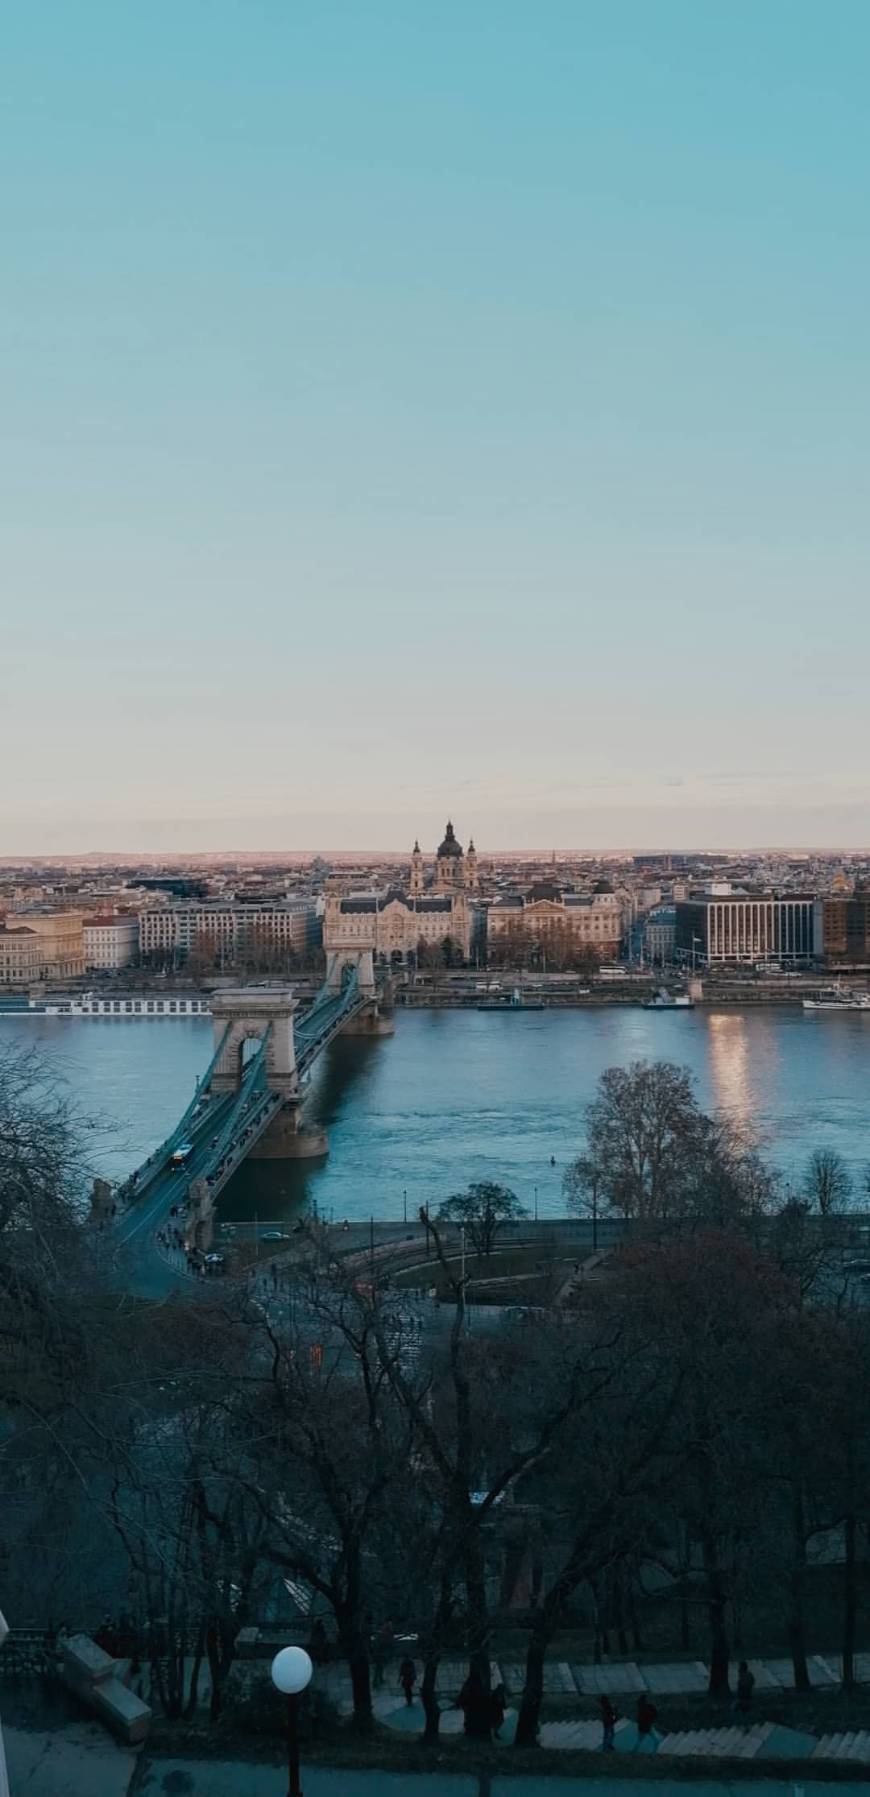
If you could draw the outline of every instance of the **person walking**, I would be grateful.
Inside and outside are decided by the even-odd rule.
[[[402,1660],[399,1670],[399,1682],[404,1693],[406,1706],[411,1708],[413,1701],[414,1688],[416,1681],[416,1668],[413,1660],[407,1656]]]
[[[614,1738],[617,1719],[617,1713],[608,1695],[601,1695],[599,1706],[602,1725],[602,1735],[601,1750],[605,1752],[614,1750]]]
[[[655,1752],[658,1746],[658,1739],[653,1729],[658,1711],[648,1695],[644,1693],[638,1699],[636,1714],[637,1737],[635,1751],[648,1753]]]
[[[383,1686],[386,1663],[389,1657],[394,1638],[394,1627],[391,1619],[387,1619],[380,1624],[374,1636],[372,1644],[372,1657],[375,1689]]]
[[[735,1710],[745,1726],[749,1723],[755,1680],[754,1676],[745,1660],[739,1662],[736,1690]]]
[[[500,1732],[504,1723],[507,1704],[507,1696],[505,1684],[500,1681],[493,1690],[491,1697],[491,1717],[492,1731],[494,1739],[500,1739]]]

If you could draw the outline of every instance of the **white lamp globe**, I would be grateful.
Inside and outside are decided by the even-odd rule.
[[[290,1696],[299,1695],[309,1684],[313,1675],[313,1664],[307,1652],[302,1648],[295,1646],[288,1646],[277,1653],[272,1661],[271,1670],[272,1682],[280,1693]]]

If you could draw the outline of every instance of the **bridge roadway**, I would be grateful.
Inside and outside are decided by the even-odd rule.
[[[268,1046],[272,1025],[268,1026],[243,1070],[238,1090],[228,1093],[214,1091],[211,1084],[230,1032],[226,1029],[190,1104],[170,1135],[120,1189],[126,1204],[115,1227],[115,1240],[122,1246],[153,1232],[165,1219],[173,1205],[183,1206],[195,1181],[204,1180],[215,1200],[287,1099],[286,1093],[271,1091],[268,1084]],[[301,1086],[320,1053],[367,1001],[354,973],[337,994],[324,987],[296,1026],[294,1031],[297,1077]],[[174,1164],[172,1156],[183,1143],[192,1149],[181,1165]]]

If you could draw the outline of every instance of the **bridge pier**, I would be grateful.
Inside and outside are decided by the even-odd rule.
[[[342,1036],[377,1037],[389,1036],[395,1033],[395,1025],[392,1013],[388,1011],[381,1011],[376,1003],[355,1014],[343,1027]]]
[[[324,1129],[303,1125],[301,1118],[301,1103],[292,1099],[284,1103],[276,1112],[264,1132],[250,1150],[248,1157],[251,1161],[264,1160],[302,1158],[324,1158],[329,1152],[328,1134]]]

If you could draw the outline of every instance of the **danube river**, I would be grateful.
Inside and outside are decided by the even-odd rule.
[[[790,1008],[653,1013],[615,1005],[601,1009],[500,1013],[452,1010],[399,1011],[393,1038],[338,1040],[315,1069],[307,1113],[328,1128],[331,1152],[323,1163],[247,1163],[221,1197],[223,1218],[278,1220],[314,1203],[323,1216],[399,1218],[427,1199],[434,1203],[474,1179],[493,1178],[513,1188],[542,1217],[560,1212],[564,1165],[582,1148],[584,1108],[603,1069],[641,1057],[670,1059],[691,1069],[702,1105],[729,1113],[754,1127],[766,1153],[794,1182],[814,1147],[836,1147],[859,1178],[870,1159],[870,1015],[813,1014]],[[37,1046],[65,1080],[78,1110],[112,1128],[90,1136],[98,1169],[114,1177],[135,1166],[173,1126],[210,1058],[211,1025],[208,1020],[150,1022],[0,1017],[0,1044]]]

